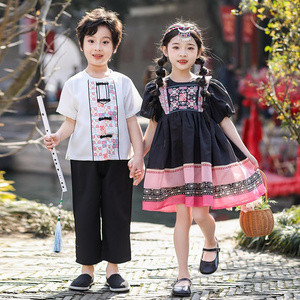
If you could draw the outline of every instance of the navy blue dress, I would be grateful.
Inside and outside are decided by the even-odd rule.
[[[141,115],[147,118],[154,118],[157,122],[157,127],[150,150],[144,183],[143,202],[143,209],[147,210],[171,212],[176,211],[176,205],[183,204],[189,207],[209,206],[214,209],[229,208],[257,200],[265,191],[260,172],[255,170],[254,166],[238,147],[227,138],[219,124],[225,117],[229,117],[235,113],[232,102],[224,86],[216,80],[211,79],[208,88],[209,95],[204,100],[200,93],[201,87],[194,81],[183,83],[176,83],[167,77],[164,82],[164,86],[160,90],[160,97],[154,96],[151,92],[155,87],[154,81],[146,85],[141,111]]]

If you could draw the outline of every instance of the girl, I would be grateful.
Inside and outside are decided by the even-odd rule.
[[[168,212],[177,212],[174,234],[174,241],[179,270],[177,279],[173,285],[172,294],[176,296],[189,296],[191,292],[191,282],[188,268],[189,232],[193,220],[198,224],[204,236],[205,240],[199,271],[204,274],[212,274],[217,270],[219,261],[219,253],[220,249],[215,234],[215,221],[209,213],[209,207],[216,209],[228,208],[254,201],[264,194],[265,190],[256,159],[251,155],[243,143],[229,117],[235,112],[230,97],[221,83],[207,76],[208,71],[205,67],[204,47],[200,32],[196,25],[191,23],[179,22],[169,27],[163,36],[161,48],[162,56],[158,61],[157,79],[146,85],[142,107],[141,115],[150,119],[144,138],[144,155],[150,150],[144,184],[143,205],[144,210]],[[199,75],[192,74],[191,68],[195,63],[200,65]],[[169,61],[172,68],[170,75],[166,77],[164,66]]]
[[[129,284],[119,273],[118,264],[131,260],[130,237],[130,227],[132,196],[132,178],[135,170],[143,170],[143,154],[142,133],[135,114],[139,112],[141,102],[141,98],[131,80],[124,75],[113,71],[107,66],[112,56],[116,52],[122,37],[122,24],[116,13],[99,8],[85,15],[79,23],[76,31],[80,46],[87,61],[86,69],[71,77],[64,85],[57,111],[67,118],[57,132],[44,139],[46,147],[51,149],[72,134],[68,147],[67,156],[71,161],[73,205],[75,221],[76,243],[76,261],[82,265],[82,274],[71,283],[70,289],[84,291],[90,288],[94,280],[94,265],[104,260],[108,262],[106,269],[107,284],[112,292],[125,292],[129,290]],[[131,143],[134,151],[134,158],[130,160],[131,170],[130,174],[127,165],[131,154]],[[139,172],[140,180],[144,176]],[[139,180],[133,183],[138,184]]]

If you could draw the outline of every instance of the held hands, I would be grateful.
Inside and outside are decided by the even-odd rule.
[[[47,148],[51,151],[54,148],[60,143],[60,139],[58,134],[52,134],[49,136],[44,136],[44,143]]]
[[[133,185],[137,186],[142,180],[144,177],[145,168],[144,165],[144,161],[143,157],[139,158],[135,157],[132,157],[129,161],[128,163],[128,167],[130,171],[129,177],[134,179],[133,184]]]

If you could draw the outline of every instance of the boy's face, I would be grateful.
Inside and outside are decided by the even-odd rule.
[[[94,35],[90,36],[86,35],[83,42],[83,51],[88,63],[88,67],[97,68],[103,68],[103,67],[107,68],[108,61],[109,61],[113,53],[115,53],[117,49],[114,49],[111,33],[109,29],[103,25],[102,26],[98,26],[98,30]]]

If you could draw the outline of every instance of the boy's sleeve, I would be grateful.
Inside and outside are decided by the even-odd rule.
[[[142,99],[140,95],[132,81],[129,78],[129,81],[127,91],[125,97],[125,111],[126,119],[127,119],[137,114],[140,110]]]
[[[74,120],[76,120],[77,116],[77,110],[74,105],[74,98],[73,96],[71,87],[70,82],[67,81],[64,85],[64,86],[61,93],[58,106],[56,111],[61,114]]]
[[[235,112],[234,106],[230,97],[225,87],[218,80],[212,79],[211,79],[209,84],[208,91],[211,95],[207,97],[208,104],[210,108],[210,113],[212,118],[218,123],[220,123],[224,118],[225,117],[231,117]]]

